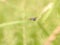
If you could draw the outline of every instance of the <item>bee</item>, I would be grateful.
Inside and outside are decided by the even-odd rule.
[[[35,21],[36,21],[37,17],[31,17],[30,20]]]

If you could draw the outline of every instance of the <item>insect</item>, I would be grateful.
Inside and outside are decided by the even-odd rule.
[[[30,18],[30,20],[35,21],[36,21],[37,17],[34,17]]]

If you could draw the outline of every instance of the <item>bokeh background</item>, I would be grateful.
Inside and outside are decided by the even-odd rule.
[[[59,24],[60,26],[60,0],[0,0],[0,45],[44,45],[44,43],[49,36],[54,30]],[[48,5],[50,3],[54,3],[54,6],[50,9],[44,13],[42,15],[38,21],[37,22],[32,20],[30,20],[30,18],[37,17],[38,18],[40,16],[41,12],[44,8],[44,7]],[[55,37],[58,37],[50,44],[53,45],[60,45],[60,34],[59,34]]]

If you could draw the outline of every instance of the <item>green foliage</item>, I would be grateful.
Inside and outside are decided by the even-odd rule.
[[[54,30],[59,24],[60,26],[60,5],[59,7],[60,3],[60,0],[0,0],[0,45],[43,45],[43,43],[47,40],[45,39],[49,37],[49,36]],[[45,7],[46,6],[50,3],[53,3],[54,4],[52,8],[48,9],[46,12],[42,13],[42,12]],[[53,41],[52,45],[60,45],[59,42],[60,38],[59,40],[60,35],[58,35],[57,39]],[[30,20],[31,17],[36,17],[40,19],[37,21],[38,22]],[[38,17],[41,16],[40,18]]]

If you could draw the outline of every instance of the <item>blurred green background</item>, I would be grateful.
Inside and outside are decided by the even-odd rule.
[[[59,24],[60,26],[60,0],[0,0],[0,45],[44,45],[44,42],[47,40],[45,39],[49,37],[49,36],[54,30]],[[54,3],[54,4],[53,8],[49,9],[48,11],[41,15],[43,16],[38,20],[38,22],[30,20],[28,19],[32,17],[37,17],[38,18],[40,16],[41,12],[44,8],[46,6],[50,3],[52,3],[50,2]],[[60,45],[60,35],[58,35],[56,39],[56,40],[53,41],[51,45]],[[17,21],[17,23],[14,22]],[[44,20],[45,19],[47,20]]]

